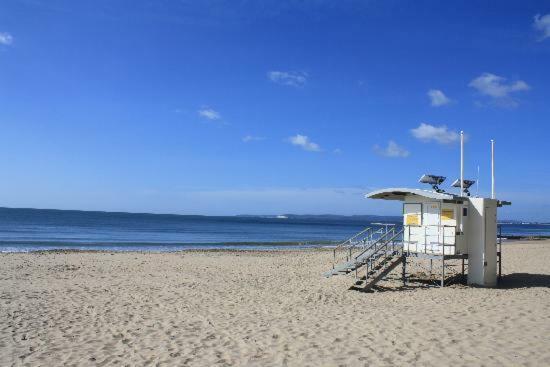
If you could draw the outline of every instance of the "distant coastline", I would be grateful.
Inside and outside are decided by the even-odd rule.
[[[108,211],[93,210],[34,208],[22,208],[0,207],[0,215],[4,212],[31,211],[47,213],[72,213],[76,214],[83,213],[114,215],[130,215],[153,216],[178,217],[195,218],[225,218],[229,217],[242,218],[286,219],[321,220],[333,220],[370,221],[385,221],[393,223],[399,223],[402,219],[401,215],[385,215],[363,214],[339,215],[341,214],[290,214],[286,213],[278,214],[245,214],[223,215],[188,214],[166,213],[140,212]],[[546,225],[550,226],[550,222],[531,221],[508,219],[498,220],[498,224],[527,225]]]

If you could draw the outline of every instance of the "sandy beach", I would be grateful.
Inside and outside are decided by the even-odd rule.
[[[331,266],[332,252],[320,250],[265,252],[97,253],[92,252],[0,254],[0,366],[7,366],[269,366],[361,366],[366,365],[541,366],[550,364],[550,240],[504,244],[503,286],[495,289],[473,288],[458,284],[441,289],[413,281],[406,289],[399,288],[398,272],[383,283],[380,291],[369,293],[347,290],[354,283],[351,275],[325,279],[320,274]]]

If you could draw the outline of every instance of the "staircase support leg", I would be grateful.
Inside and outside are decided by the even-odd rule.
[[[502,278],[502,249],[500,249],[500,252],[498,254],[498,282],[501,282]]]
[[[444,256],[442,256],[442,262],[441,279],[441,287],[444,287],[445,274],[445,270],[444,266],[445,266]]]
[[[433,259],[430,259],[430,279],[432,275],[433,265]]]
[[[406,284],[406,256],[404,255],[402,255],[402,275],[403,285],[405,288]]]

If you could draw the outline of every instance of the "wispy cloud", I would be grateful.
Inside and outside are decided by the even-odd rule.
[[[389,140],[387,146],[383,148],[377,145],[374,146],[374,149],[377,154],[387,157],[394,158],[405,158],[411,155],[409,151],[392,140]]]
[[[431,104],[432,106],[437,107],[449,104],[452,101],[441,91],[442,90],[432,89],[427,92],[428,97],[430,98]]]
[[[535,15],[534,18],[533,26],[536,30],[540,32],[540,36],[539,41],[542,41],[546,39],[546,38],[550,38],[550,13],[543,16],[540,16],[540,14]]]
[[[291,144],[297,146],[303,149],[304,150],[314,152],[320,152],[321,150],[320,146],[318,144],[311,141],[308,136],[298,134],[285,139]]]
[[[460,140],[460,134],[455,131],[449,130],[446,125],[437,126],[429,125],[431,124],[421,123],[417,128],[411,129],[411,132],[414,137],[424,142],[434,141],[440,144],[451,144],[456,142]]]
[[[200,116],[211,121],[220,120],[221,118],[221,114],[213,109],[208,107],[204,107],[198,110],[199,117]]]
[[[469,86],[477,90],[482,95],[491,97],[493,104],[497,106],[506,107],[515,107],[520,103],[512,97],[511,94],[517,92],[530,90],[530,86],[522,80],[518,80],[514,82],[507,82],[506,78],[490,73],[484,73],[472,80],[469,84]]]
[[[469,86],[474,88],[482,94],[496,98],[507,97],[513,92],[529,90],[530,88],[528,84],[521,80],[511,83],[506,83],[506,78],[489,73],[484,73],[469,83]]]
[[[0,44],[5,45],[11,45],[13,42],[13,37],[10,33],[6,32],[0,32]]]
[[[247,135],[242,138],[242,141],[246,143],[256,141],[261,141],[266,139],[264,137],[249,135]]]
[[[308,76],[307,72],[295,71],[269,71],[267,74],[268,78],[273,82],[278,84],[295,87],[302,87],[306,84]]]

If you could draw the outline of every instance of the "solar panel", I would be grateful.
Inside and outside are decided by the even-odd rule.
[[[444,191],[445,190],[439,189],[438,185],[439,185],[445,181],[446,177],[428,174],[424,174],[420,179],[419,182],[422,183],[430,184],[432,186],[433,190],[439,193],[444,192]]]
[[[442,176],[433,175],[429,174],[425,174],[420,178],[419,182],[433,185],[439,185],[445,181],[446,177]]]
[[[464,189],[467,189],[472,186],[475,182],[475,180],[470,180],[464,179],[463,181],[463,185]],[[461,179],[457,179],[453,182],[452,186],[455,187],[461,187],[460,180]]]
[[[463,192],[468,196],[470,196],[469,188],[476,182],[474,180],[470,180],[464,179],[463,182]],[[460,180],[461,179],[456,179],[451,186],[459,188],[461,187]]]

